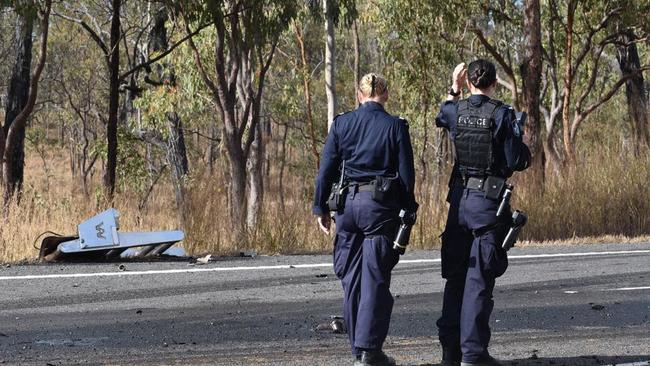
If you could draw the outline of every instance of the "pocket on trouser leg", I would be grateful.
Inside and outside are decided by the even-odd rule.
[[[335,275],[340,279],[344,278],[346,264],[346,260],[341,257],[345,254],[342,252],[349,252],[349,248],[346,248],[342,246],[341,234],[337,233],[334,240],[333,257],[333,267]]]
[[[463,233],[462,231],[448,228],[447,227],[441,236],[442,241],[441,252],[441,276],[446,279],[459,278],[464,278],[468,267],[469,254],[471,249],[472,237]]]
[[[392,248],[392,242],[386,235],[374,235],[366,238],[366,240],[370,241],[374,255],[375,260],[374,261],[379,270],[384,273],[389,273],[399,261],[399,253]]]
[[[500,230],[494,230],[483,235],[479,238],[480,242],[480,246],[481,270],[486,273],[495,278],[499,277],[504,274],[508,266],[507,252],[501,248],[501,244],[503,237]]]

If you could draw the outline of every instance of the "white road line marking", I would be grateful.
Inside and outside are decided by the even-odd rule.
[[[642,287],[627,287],[612,289],[609,291],[626,291],[645,290],[650,290],[650,286],[646,286]]]
[[[611,365],[604,365],[607,366],[650,366],[650,361],[639,361],[641,362],[623,363],[619,363]]]
[[[295,264],[264,266],[219,267],[213,268],[197,268],[179,269],[138,271],[83,273],[59,274],[35,275],[9,276],[0,276],[0,281],[6,280],[56,279],[71,278],[98,277],[123,276],[143,275],[168,274],[200,273],[205,272],[216,272],[266,270],[280,270],[298,268],[325,268],[332,267],[332,263],[318,263],[314,264]],[[580,257],[632,254],[649,254],[650,250],[628,250],[624,251],[616,251],[573,253],[539,254],[533,255],[517,255],[509,256],[509,259],[532,259],[547,258]],[[398,265],[429,263],[440,263],[440,258],[426,259],[401,260]]]

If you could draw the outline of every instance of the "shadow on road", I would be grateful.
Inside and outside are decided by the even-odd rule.
[[[638,366],[643,366],[650,365],[650,355],[628,356],[602,356],[592,355],[590,356],[569,357],[547,358],[535,358],[511,360],[501,360],[502,366],[594,366],[599,365]],[[410,366],[438,366],[439,364],[425,363],[427,364],[409,365]]]

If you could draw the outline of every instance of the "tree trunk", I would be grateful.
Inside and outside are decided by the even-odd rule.
[[[2,173],[5,188],[4,197],[4,207],[6,212],[16,186],[10,183],[16,181],[11,177],[16,177],[17,173],[14,170],[15,164],[14,160],[16,157],[13,153],[22,140],[24,142],[24,132],[27,121],[34,109],[38,92],[38,86],[47,57],[47,48],[49,29],[49,18],[52,4],[52,0],[46,0],[43,16],[40,23],[41,34],[40,45],[40,52],[35,70],[29,81],[28,95],[24,106],[11,122],[9,127],[5,130],[3,125],[0,135],[0,145],[4,147],[2,153],[2,158],[3,162]]]
[[[180,117],[175,110],[166,111],[166,116],[168,131],[168,137],[166,143],[166,159],[170,169],[172,183],[174,188],[176,204],[183,226],[187,223],[188,208],[186,202],[186,180],[189,170],[185,139],[182,127],[182,122]],[[155,21],[149,36],[151,50],[150,54],[167,51],[169,44],[165,24],[168,18],[166,8],[162,6],[154,15]],[[156,85],[168,85],[172,87],[176,86],[176,81],[174,70],[169,70],[165,73],[166,66],[158,64],[153,67],[155,71],[155,81],[149,81]],[[172,109],[176,108],[175,104]]]
[[[247,206],[246,186],[247,180],[247,161],[260,147],[253,148],[253,143],[264,143],[256,138],[260,115],[260,106],[266,74],[271,64],[280,34],[273,34],[262,43],[251,43],[255,37],[247,37],[254,31],[245,27],[255,21],[252,13],[262,11],[260,2],[252,2],[250,6],[256,9],[244,9],[240,2],[228,2],[226,9],[229,15],[225,17],[221,12],[215,12],[212,21],[216,34],[214,48],[215,61],[213,71],[208,71],[196,44],[189,37],[188,42],[201,78],[212,93],[217,111],[222,123],[222,134],[229,160],[230,180],[229,194],[231,219],[236,245],[244,245],[246,240]],[[192,34],[187,15],[181,8],[187,34]],[[263,186],[259,183],[255,188],[260,205]],[[263,176],[263,170],[257,169],[259,174]],[[264,157],[262,149],[260,160]]]
[[[642,147],[647,147],[650,143],[650,136],[648,130],[648,117],[647,96],[644,84],[643,73],[638,73],[629,79],[625,83],[628,112],[632,120],[630,127],[622,126],[624,131],[629,130],[631,139],[631,149],[635,157],[639,155]],[[620,41],[617,46],[618,50],[617,56],[622,74],[632,74],[636,72],[641,68],[639,56],[636,44],[636,37],[632,30],[627,30],[621,37]],[[621,119],[623,124],[627,119]]]
[[[246,164],[247,158],[242,150],[236,146],[233,146],[233,142],[227,142],[226,151],[229,158],[230,188],[229,186],[230,196],[230,208],[231,224],[234,234],[234,239],[237,246],[244,244],[247,236],[246,227],[247,214],[246,184],[247,177]],[[226,139],[230,140],[232,139],[229,135]],[[235,140],[234,144],[239,144]]]
[[[574,16],[578,0],[570,0],[567,5],[566,41],[565,50],[565,57],[564,61],[565,67],[563,93],[564,97],[562,114],[563,132],[563,139],[566,161],[572,165],[575,161],[574,151],[570,133],[571,127],[571,102],[573,87],[573,70],[572,66],[573,62],[572,58],[573,40],[574,34],[573,30]]]
[[[283,214],[285,213],[286,209],[284,190],[284,173],[286,165],[286,161],[287,153],[286,149],[288,133],[289,127],[285,125],[282,140],[281,150],[279,159],[280,161],[280,168],[278,176],[278,186],[280,201],[281,209]]]
[[[17,17],[15,32],[15,52],[16,56],[6,99],[5,120],[2,133],[7,136],[13,122],[27,104],[29,93],[33,41],[32,37],[34,18],[29,12],[25,12]],[[6,174],[3,182],[5,186],[5,203],[13,196],[19,200],[22,187],[24,172],[24,152],[25,126],[16,129],[16,141],[10,151],[6,151],[6,154],[11,156],[11,161],[7,163],[3,170]],[[5,152],[3,143],[1,148],[3,157]]]
[[[264,190],[263,181],[263,168],[265,145],[262,130],[262,123],[257,123],[255,131],[255,136],[254,141],[251,147],[250,157],[247,164],[249,183],[249,191],[247,213],[247,228],[250,232],[256,229],[262,206]]]
[[[119,47],[121,35],[120,22],[120,14],[121,0],[112,0],[112,13],[110,38],[109,77],[109,106],[107,128],[107,157],[104,175],[104,186],[106,195],[109,202],[112,202],[115,189],[116,181],[117,153],[118,148],[117,131],[117,126],[119,115],[119,79],[120,57]]]
[[[218,135],[218,129],[215,123],[210,126],[210,139],[207,153],[208,157],[208,166],[210,175],[212,176],[214,172],[214,164],[218,151],[218,146],[217,141]]]
[[[328,4],[333,0],[323,0],[323,8],[325,15],[326,46],[325,53],[325,78],[327,102],[328,132],[336,115],[337,107],[336,88],[335,84],[336,80],[335,61],[336,56],[335,41],[335,31],[334,24],[331,13],[331,6]]]
[[[547,129],[547,134],[543,141],[543,145],[545,160],[544,170],[547,177],[548,173],[559,174],[562,162],[556,146],[554,128]]]
[[[542,186],[544,182],[544,152],[542,145],[540,133],[541,129],[540,100],[540,93],[542,70],[542,52],[540,2],[539,0],[525,0],[524,5],[524,29],[526,42],[525,47],[525,56],[520,67],[520,71],[523,84],[523,106],[528,115],[527,123],[525,129],[528,145],[531,151],[532,157],[531,168],[528,174],[533,180],[528,185],[538,186]]]
[[[187,215],[185,184],[186,177],[189,173],[189,169],[185,143],[181,120],[176,112],[167,112],[166,116],[168,124],[168,130],[169,136],[167,140],[167,151],[166,155],[171,174],[172,182],[174,187],[176,204],[180,214],[183,225],[186,223]]]
[[[353,100],[357,101],[357,89],[359,85],[361,75],[360,74],[360,46],[358,30],[358,23],[356,18],[353,23],[353,27],[352,29],[353,33],[354,55],[354,85],[354,91]],[[356,104],[358,105],[358,100]]]
[[[311,79],[308,62],[306,56],[306,51],[304,43],[304,38],[297,22],[294,22],[294,29],[297,41],[300,49],[301,57],[301,66],[303,81],[303,89],[305,101],[306,116],[309,132],[311,152],[315,160],[316,169],[318,169],[320,162],[320,157],[316,140],[316,132],[312,110],[312,98],[310,86]]]

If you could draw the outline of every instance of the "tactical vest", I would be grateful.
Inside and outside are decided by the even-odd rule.
[[[496,172],[496,161],[494,141],[495,121],[495,116],[496,112],[502,103],[494,100],[490,100],[484,103],[479,107],[472,106],[466,98],[458,102],[458,117],[454,142],[456,154],[456,162],[462,175],[479,175],[481,176],[492,175]]]

